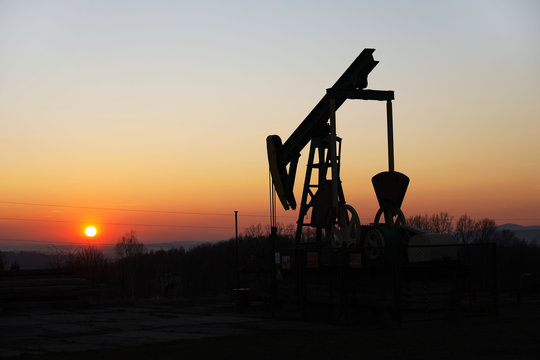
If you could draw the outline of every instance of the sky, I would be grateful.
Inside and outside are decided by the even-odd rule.
[[[142,242],[223,240],[234,237],[234,211],[238,211],[239,232],[252,224],[269,224],[269,189],[265,139],[275,133],[285,141],[329,88],[364,48],[373,48],[379,63],[369,76],[369,89],[395,90],[394,108],[395,168],[412,179],[402,207],[406,216],[444,211],[457,218],[462,215],[524,225],[540,223],[540,1],[293,1],[84,1],[72,0],[24,1],[0,0],[0,244],[104,244],[116,242],[123,234],[134,229]],[[337,113],[337,134],[343,138],[341,178],[347,202],[355,207],[363,224],[371,222],[378,208],[370,177],[387,169],[385,104],[350,100]],[[300,159],[295,194],[300,199],[307,156],[305,149]],[[278,223],[295,223],[297,213],[278,209]],[[99,234],[91,240],[83,235],[86,225],[95,225]]]

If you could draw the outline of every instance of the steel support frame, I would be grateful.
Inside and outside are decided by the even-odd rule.
[[[395,170],[394,155],[393,118],[392,100],[394,99],[394,92],[387,90],[372,90],[366,89],[350,90],[344,91],[331,88],[327,90],[327,95],[329,111],[329,120],[330,124],[329,135],[330,138],[329,149],[332,183],[332,213],[335,219],[337,219],[340,205],[338,199],[341,192],[340,189],[339,164],[336,146],[338,141],[336,126],[336,113],[337,101],[340,105],[344,100],[351,99],[367,100],[386,101],[388,157],[388,168],[391,173]],[[297,244],[301,241],[302,229],[307,211],[309,207],[307,204],[307,193],[304,188],[297,224],[296,239]],[[304,187],[308,186],[307,191],[310,192],[308,174],[311,178],[311,169],[308,168],[306,175],[306,180]],[[313,155],[310,149],[310,160]]]

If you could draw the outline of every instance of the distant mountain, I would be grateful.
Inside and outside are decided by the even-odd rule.
[[[0,255],[2,258],[4,270],[8,270],[16,263],[20,269],[45,269],[53,267],[55,263],[58,259],[56,255],[48,254],[43,253],[35,251],[3,251]]]
[[[4,270],[9,270],[12,265],[16,262],[20,269],[26,270],[29,269],[45,269],[53,267],[61,261],[62,255],[68,254],[76,250],[78,246],[64,246],[60,248],[48,247],[23,248],[18,250],[5,250],[5,248],[0,249],[0,255],[2,259]],[[175,248],[182,248],[189,250],[202,244],[214,242],[192,241],[172,241],[174,242],[152,243],[144,243],[146,251],[169,250]],[[114,245],[109,245],[98,248],[109,258],[115,259],[115,252]]]
[[[537,241],[540,245],[540,226],[523,226],[515,224],[504,224],[497,227],[497,231],[508,230],[512,231],[517,238],[524,240],[528,242],[532,242]]]

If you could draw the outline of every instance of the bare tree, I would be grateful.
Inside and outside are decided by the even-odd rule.
[[[409,217],[407,220],[407,224],[416,227],[420,229],[429,230],[430,224],[429,218],[428,215],[416,215]]]
[[[72,271],[84,277],[90,281],[90,283],[94,285],[102,281],[107,270],[108,261],[102,251],[101,251],[94,246],[89,246],[77,249],[72,252],[64,253],[63,257],[65,262],[63,266]]]
[[[477,237],[476,242],[487,242],[494,241],[494,237],[496,230],[496,224],[494,220],[486,218],[480,220],[476,223],[477,233]]]
[[[74,254],[72,254],[72,259],[75,263],[84,268],[95,268],[100,267],[107,263],[107,260],[105,256],[102,251],[93,246],[88,246],[76,250]]]
[[[456,232],[460,240],[464,243],[468,243],[472,242],[474,235],[475,230],[476,232],[475,226],[475,222],[469,215],[465,214],[458,219],[456,226]]]
[[[119,264],[121,268],[122,284],[122,294],[125,295],[129,294],[133,299],[136,295],[137,283],[137,277],[140,272],[141,261],[144,250],[144,244],[138,240],[137,236],[135,231],[131,230],[131,231],[122,236],[118,243],[115,245],[115,249]]]
[[[133,229],[122,236],[118,243],[115,246],[116,255],[119,259],[135,257],[144,253],[144,244],[138,240],[136,233]]]
[[[453,232],[453,217],[446,212],[440,212],[439,214],[435,214],[430,217],[430,231],[437,233],[449,233]]]
[[[279,224],[278,222],[278,233],[280,236],[284,236],[294,238],[294,237],[296,230],[296,224],[287,224],[289,225]]]
[[[466,214],[460,217],[457,222],[456,227],[456,231],[458,236],[463,243],[479,243],[486,242],[495,241],[496,225],[495,221],[491,219],[486,218],[476,221]]]
[[[263,226],[261,223],[256,225],[252,224],[247,227],[244,231],[242,235],[243,237],[256,239],[257,238],[263,238],[269,235],[271,231],[269,224]],[[281,223],[277,223],[277,232],[278,236],[293,237],[295,233],[296,229],[296,224],[290,224],[286,225]]]
[[[412,226],[432,232],[437,233],[451,233],[453,230],[453,218],[446,212],[442,212],[430,216],[426,215],[416,215],[408,218],[407,223]]]
[[[244,231],[243,235],[244,237],[256,239],[257,238],[261,238],[267,235],[268,234],[264,234],[263,226],[260,223],[256,225],[252,224],[247,227]]]

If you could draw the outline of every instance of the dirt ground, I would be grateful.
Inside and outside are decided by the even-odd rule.
[[[488,315],[465,318],[450,322],[442,321],[405,322],[399,327],[364,324],[360,326],[349,326],[270,319],[268,313],[253,308],[242,313],[236,313],[232,307],[212,305],[137,304],[95,309],[39,309],[3,312],[0,321],[0,358],[13,359],[203,359],[446,359],[540,359],[540,302],[517,304],[501,304],[499,316]]]

